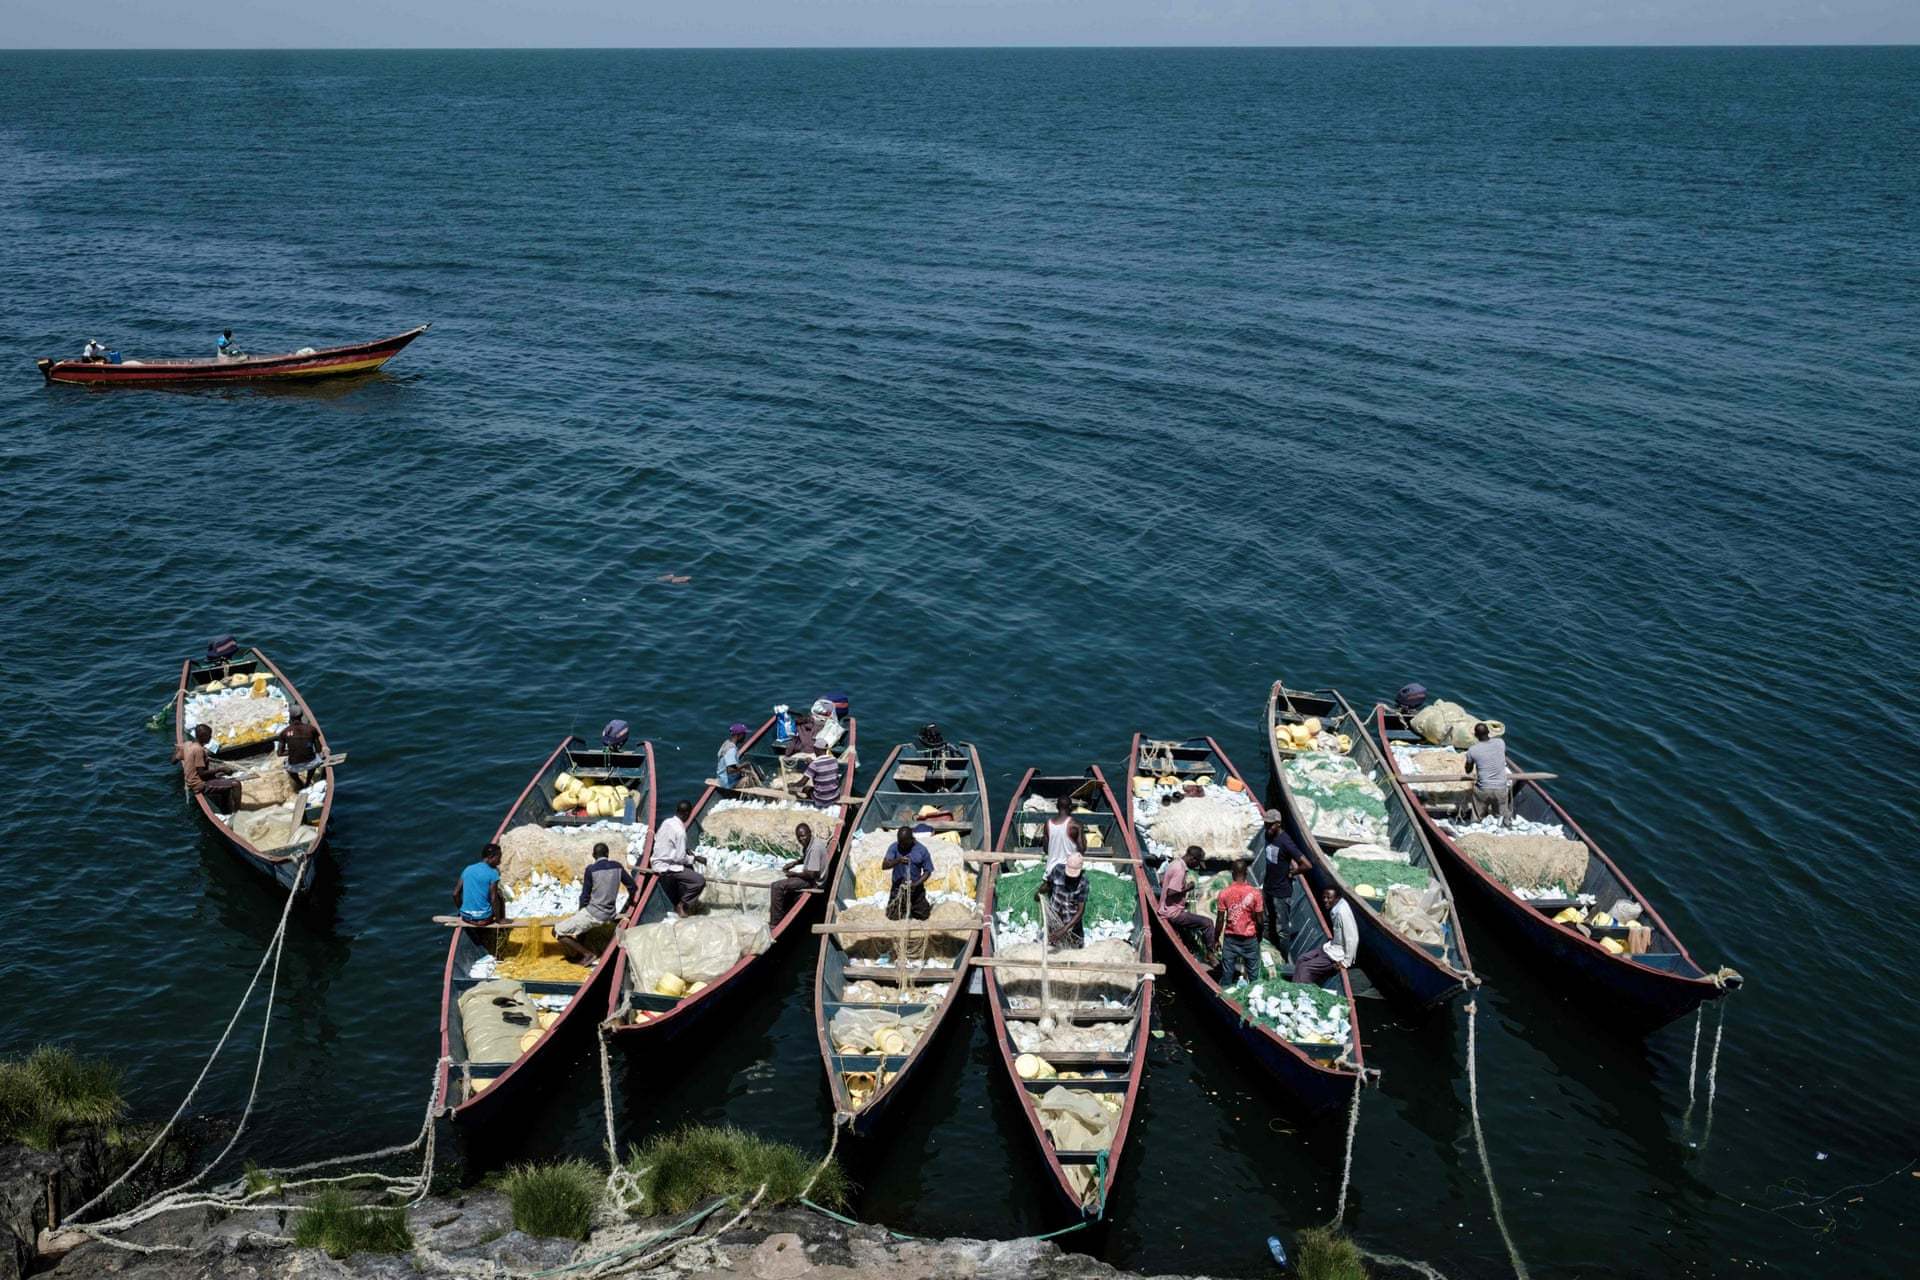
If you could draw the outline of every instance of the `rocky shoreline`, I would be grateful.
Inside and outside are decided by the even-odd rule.
[[[616,1253],[634,1260],[621,1276],[773,1280],[1136,1280],[1133,1274],[1067,1251],[1050,1241],[894,1240],[883,1228],[847,1225],[810,1211],[774,1210],[755,1213],[711,1237],[733,1217],[726,1209],[676,1236],[640,1243],[685,1219],[636,1220],[596,1230],[586,1242],[529,1236],[514,1229],[508,1197],[486,1188],[429,1198],[407,1213],[414,1242],[412,1252],[331,1258],[321,1250],[272,1243],[291,1234],[290,1213],[274,1210],[237,1213],[181,1212],[140,1225],[121,1238],[157,1252],[139,1252],[46,1230],[50,1179],[63,1213],[80,1204],[104,1167],[98,1142],[81,1142],[49,1154],[20,1147],[0,1148],[0,1219],[12,1247],[0,1261],[0,1280],[32,1275],[78,1280],[110,1276],[138,1280],[456,1280],[494,1280],[572,1265],[585,1277],[594,1261]],[[649,1260],[677,1240],[689,1242]],[[1202,1277],[1161,1277],[1165,1280],[1206,1280]]]

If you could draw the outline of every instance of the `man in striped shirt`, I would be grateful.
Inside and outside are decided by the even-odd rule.
[[[810,786],[812,803],[817,807],[828,808],[839,801],[841,790],[841,764],[830,752],[823,751],[809,762],[805,770],[805,775]]]

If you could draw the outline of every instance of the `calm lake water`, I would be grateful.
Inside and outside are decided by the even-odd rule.
[[[1514,1233],[1536,1276],[1901,1274],[1916,1207],[1915,803],[1920,361],[1920,52],[1680,51],[0,54],[0,605],[14,657],[0,669],[7,925],[0,1051],[55,1038],[122,1062],[138,1109],[162,1115],[192,1078],[270,934],[278,900],[199,831],[146,716],[207,637],[229,631],[269,648],[349,751],[327,881],[292,930],[255,1153],[267,1159],[359,1149],[410,1133],[430,1083],[449,880],[561,735],[622,715],[661,745],[665,796],[693,796],[726,724],[832,688],[851,691],[870,763],[928,718],[981,744],[999,802],[1025,767],[1120,766],[1131,732],[1212,733],[1262,778],[1257,717],[1273,677],[1371,699],[1414,677],[1495,717],[1706,964],[1741,968],[1750,986],[1728,1004],[1711,1128],[1688,1098],[1691,1021],[1634,1044],[1558,1004],[1551,982],[1466,921],[1483,976],[1478,1052],[1483,1120]],[[1266,1275],[1265,1235],[1325,1220],[1339,1187],[1340,1123],[1300,1129],[1189,1007],[1169,996],[1110,1227],[1069,1239],[1139,1269]],[[1473,1277],[1506,1272],[1471,1140],[1461,1019],[1419,1024],[1366,1005],[1367,1057],[1385,1076],[1362,1106],[1349,1223],[1363,1243]],[[861,1216],[912,1232],[1012,1234],[1055,1226],[975,1006],[883,1149],[856,1155]],[[799,953],[698,1054],[619,1067],[622,1137],[723,1118],[820,1150],[831,1123],[806,1001],[812,956]],[[29,361],[97,338],[132,355],[204,354],[223,326],[256,351],[349,340],[434,323],[383,377],[292,392],[115,392],[42,387]],[[473,1163],[596,1147],[598,1076],[586,1051],[568,1074]],[[236,1054],[212,1105],[237,1107],[250,1061]]]

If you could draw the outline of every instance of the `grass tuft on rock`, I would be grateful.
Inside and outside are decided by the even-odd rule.
[[[413,1241],[404,1210],[360,1205],[339,1188],[327,1188],[293,1219],[293,1236],[296,1246],[321,1248],[333,1259],[342,1259],[356,1253],[405,1253],[412,1249]]]
[[[513,1225],[517,1230],[535,1236],[585,1240],[589,1234],[594,1213],[603,1196],[603,1176],[585,1160],[575,1159],[547,1165],[522,1164],[509,1169],[498,1181],[511,1201]]]
[[[1344,1235],[1330,1228],[1318,1227],[1302,1230],[1297,1236],[1297,1270],[1302,1280],[1368,1280],[1369,1272],[1356,1245]]]
[[[639,1180],[647,1213],[683,1213],[717,1196],[750,1197],[763,1183],[767,1186],[761,1208],[792,1202],[804,1194],[817,1204],[836,1209],[846,1204],[852,1185],[837,1162],[829,1161],[807,1190],[819,1162],[793,1146],[772,1142],[732,1127],[690,1127],[650,1140],[630,1157],[628,1168]]]
[[[0,1141],[12,1141],[42,1149],[52,1149],[78,1128],[96,1127],[110,1130],[126,1109],[119,1090],[120,1072],[111,1062],[81,1057],[60,1046],[42,1045],[25,1057],[0,1060]]]

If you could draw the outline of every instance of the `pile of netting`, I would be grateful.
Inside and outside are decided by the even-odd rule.
[[[587,970],[571,961],[555,937],[551,926],[527,925],[492,931],[491,954],[476,961],[469,969],[468,977],[575,983],[582,982]],[[595,951],[607,942],[614,926],[609,922],[599,929],[591,930],[579,940]]]
[[[608,821],[582,826],[545,827],[529,821],[509,828],[499,839],[503,857],[499,868],[504,893],[540,874],[577,885],[582,872],[593,859],[596,844],[605,844],[613,857],[633,863],[644,852],[647,830],[645,824],[625,824]]]
[[[1139,907],[1134,879],[1097,864],[1087,864],[1083,873],[1088,883],[1088,900],[1082,928],[1088,943],[1104,939],[1131,939]],[[995,937],[998,948],[1015,942],[1037,942],[1041,935],[1040,914],[1043,904],[1035,895],[1046,873],[1043,864],[1036,864],[1015,872],[1002,871],[995,881]]]
[[[840,806],[820,808],[792,803],[748,799],[725,798],[713,801],[700,816],[701,840],[729,846],[765,848],[793,854],[800,852],[794,833],[798,824],[805,823],[817,837],[826,838],[840,815]]]
[[[764,913],[733,912],[670,918],[628,929],[623,942],[631,969],[632,981],[636,990],[678,998],[695,992],[729,970],[745,956],[764,953],[770,944],[770,932]]]
[[[1410,865],[1406,853],[1378,846],[1354,846],[1330,855],[1329,860],[1335,875],[1344,884],[1358,891],[1363,884],[1377,891],[1372,894],[1361,892],[1362,897],[1384,897],[1390,887],[1399,885],[1423,892],[1433,878],[1425,867]]]
[[[1212,858],[1229,858],[1248,854],[1253,833],[1261,827],[1261,808],[1245,790],[1218,785],[1209,780],[1194,784],[1202,791],[1197,797],[1186,792],[1187,783],[1172,774],[1155,779],[1142,774],[1133,780],[1132,799],[1136,828],[1146,833],[1148,853],[1163,857],[1179,856],[1192,846],[1199,846]]]
[[[1569,838],[1563,825],[1516,818],[1504,825],[1497,817],[1490,816],[1471,823],[1442,822],[1462,852],[1493,877],[1524,896],[1575,897],[1581,890],[1588,870],[1589,852],[1584,842]]]
[[[1459,780],[1465,768],[1464,753],[1448,747],[1410,747],[1397,742],[1390,745],[1396,767],[1413,791],[1427,802],[1457,802],[1472,790],[1472,782]],[[1423,776],[1435,776],[1446,781],[1420,781]]]
[[[1348,756],[1316,751],[1297,755],[1285,763],[1287,786],[1301,821],[1316,836],[1383,844],[1388,838],[1386,797],[1382,787]]]
[[[1304,1044],[1334,1044],[1345,1048],[1351,1045],[1351,1022],[1345,994],[1313,985],[1296,983],[1275,977],[1256,982],[1242,981],[1223,990],[1224,997],[1242,1010],[1246,1017],[1292,1042]]]
[[[953,893],[929,893],[929,919],[920,922],[900,921],[920,925],[923,930],[908,934],[841,934],[841,943],[850,959],[879,963],[922,964],[951,967],[977,932],[970,927],[981,922],[979,903],[969,895]],[[883,892],[849,902],[837,910],[836,922],[849,925],[886,924],[890,893]]]
[[[197,725],[206,724],[212,729],[211,752],[218,753],[224,750],[267,742],[289,723],[290,704],[284,692],[263,673],[259,678],[238,674],[215,692],[212,683],[186,696],[183,712],[183,732],[190,737]]]
[[[950,987],[949,982],[935,982],[923,984],[885,982],[863,979],[846,983],[840,1000],[846,1004],[880,1004],[893,1005],[918,1002],[937,1003],[944,999]]]
[[[1124,1094],[1117,1090],[1088,1090],[1056,1085],[1036,1100],[1036,1110],[1056,1151],[1105,1151],[1111,1148],[1120,1113],[1124,1105]],[[1098,1164],[1075,1161],[1061,1165],[1067,1178],[1085,1205],[1097,1202],[1105,1190],[1099,1184]]]
[[[1020,1052],[1043,1056],[1062,1053],[1090,1053],[1119,1054],[1128,1051],[1134,1032],[1133,1022],[1126,1020],[1104,1020],[1076,1024],[1065,1020],[1049,1026],[1040,1021],[1009,1020],[1007,1026],[1010,1037]]]
[[[1497,720],[1484,720],[1471,714],[1458,704],[1445,700],[1437,700],[1420,709],[1409,721],[1409,726],[1431,745],[1449,745],[1464,751],[1476,741],[1474,730],[1476,723],[1487,723],[1491,737],[1504,737],[1504,723]]]
[[[853,1055],[880,1054],[894,1056],[909,1054],[932,1025],[937,1006],[928,1005],[911,1012],[901,1012],[880,1008],[840,1008],[829,1020],[828,1035],[838,1053]]]
[[[1089,942],[1085,947],[1050,949],[1046,956],[1047,967],[1043,976],[1040,945],[1032,943],[996,947],[996,979],[1009,1007],[1017,1009],[1042,1008],[1043,996],[1053,1004],[1077,1005],[1092,1004],[1118,1008],[1127,1006],[1141,981],[1136,947],[1126,940],[1112,939]],[[1062,969],[1053,966],[1114,964],[1133,966],[1129,969]]]

